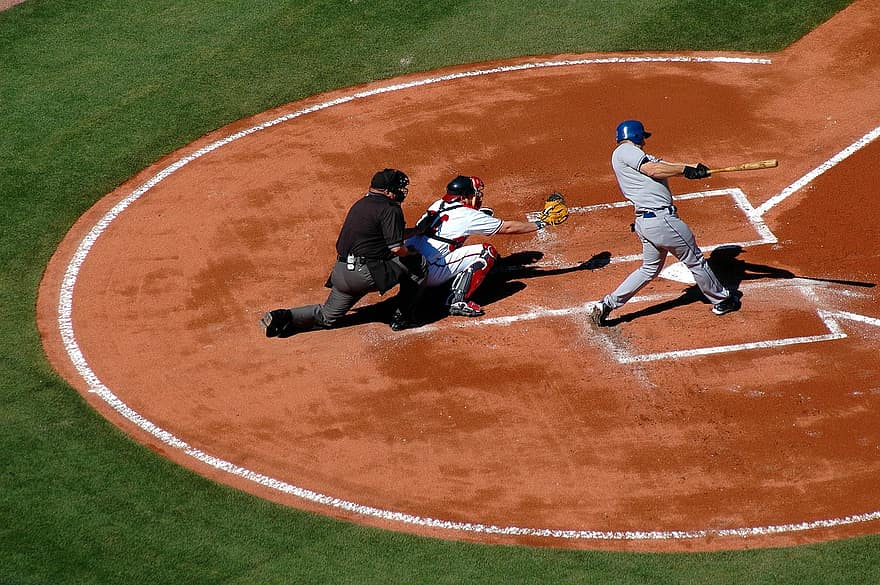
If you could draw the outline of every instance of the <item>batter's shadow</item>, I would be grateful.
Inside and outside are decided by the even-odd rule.
[[[545,256],[541,251],[523,251],[501,257],[472,297],[473,301],[483,306],[490,305],[518,293],[527,286],[522,280],[533,278],[562,275],[587,270],[595,270],[605,267],[610,263],[611,253],[606,251],[598,253],[585,261],[573,266],[561,268],[545,268],[533,266]],[[446,301],[450,293],[449,285],[429,288],[422,292],[416,308],[416,323],[420,326],[435,323],[448,317]],[[334,328],[348,327],[373,322],[389,323],[398,304],[397,296],[376,303],[355,308],[337,322]]]
[[[738,245],[728,245],[719,247],[712,251],[707,259],[707,263],[723,285],[732,292],[739,291],[742,282],[763,279],[789,279],[800,278],[790,270],[747,262],[738,257],[745,251],[743,247]],[[638,318],[656,314],[679,307],[698,302],[710,304],[695,284],[684,290],[681,295],[677,298],[650,306],[615,318],[609,318],[606,322],[607,327],[621,323],[630,322]]]
[[[481,305],[488,305],[509,297],[526,288],[526,283],[520,281],[535,278],[563,275],[587,270],[592,271],[603,268],[611,262],[611,252],[605,251],[595,254],[589,259],[572,266],[557,268],[545,268],[534,265],[544,258],[544,253],[539,251],[522,251],[499,258],[481,286],[475,292],[472,298],[477,303]]]
[[[740,284],[744,281],[770,278],[771,279],[797,279],[810,282],[836,284],[848,287],[875,288],[876,283],[850,280],[799,275],[787,270],[764,265],[747,262],[738,257],[745,252],[744,247],[737,245],[726,245],[715,248],[707,260],[710,266],[725,286],[732,290],[738,290]]]
[[[512,296],[525,289],[527,285],[523,280],[534,278],[563,275],[589,270],[597,270],[609,265],[612,253],[605,251],[595,254],[589,259],[572,266],[557,268],[545,268],[534,265],[544,258],[544,253],[539,251],[521,251],[499,258],[481,285],[472,295],[471,300],[482,306],[487,306]],[[422,325],[430,324],[447,318],[445,303],[450,291],[449,286],[431,288],[425,292],[418,310],[418,322]]]

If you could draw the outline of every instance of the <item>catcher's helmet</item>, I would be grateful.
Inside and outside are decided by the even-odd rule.
[[[458,197],[471,197],[481,193],[484,186],[483,182],[479,177],[471,176],[457,176],[447,185],[446,192],[447,196]]]
[[[397,201],[403,201],[408,191],[409,177],[403,172],[396,169],[387,168],[378,172],[373,177],[370,185],[371,189],[386,190],[394,194]]]
[[[644,125],[639,120],[625,120],[618,125],[616,131],[616,139],[618,143],[624,140],[629,140],[636,144],[640,145],[644,143],[645,139],[651,136],[650,132],[645,131]]]

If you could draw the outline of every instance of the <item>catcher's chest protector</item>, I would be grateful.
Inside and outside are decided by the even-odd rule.
[[[459,245],[456,241],[436,235],[444,221],[449,217],[442,212],[464,207],[462,204],[445,207],[445,202],[440,205],[439,210],[428,210],[423,218],[418,222],[417,227],[420,233],[430,238],[452,245]]]

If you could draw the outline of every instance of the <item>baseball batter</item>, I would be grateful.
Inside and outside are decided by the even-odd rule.
[[[484,310],[470,298],[492,268],[498,256],[496,248],[488,243],[465,245],[467,238],[472,235],[491,236],[498,234],[528,234],[565,220],[549,218],[532,222],[503,220],[495,217],[491,209],[482,207],[484,183],[478,176],[457,176],[447,186],[445,195],[430,205],[417,224],[417,230],[421,233],[406,239],[406,246],[422,255],[427,262],[427,274],[422,287],[438,287],[451,281],[451,290],[446,302],[449,315],[455,316],[476,317],[484,314]],[[408,311],[396,315],[391,328],[400,329],[414,325],[414,305]]]
[[[607,319],[611,311],[622,306],[647,284],[659,275],[667,257],[670,253],[687,266],[704,296],[712,303],[712,312],[718,316],[737,310],[741,307],[739,291],[732,292],[723,286],[708,265],[689,227],[679,218],[668,183],[670,177],[681,175],[689,179],[701,179],[709,176],[709,168],[702,164],[692,165],[668,162],[644,152],[645,139],[651,136],[639,120],[627,120],[618,124],[616,132],[617,146],[612,154],[611,163],[623,196],[632,203],[635,209],[634,231],[640,239],[643,247],[643,264],[591,309],[591,318],[596,325],[608,325]]]

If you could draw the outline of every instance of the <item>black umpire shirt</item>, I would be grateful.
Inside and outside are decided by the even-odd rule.
[[[405,220],[400,204],[381,194],[368,193],[351,207],[341,229],[336,245],[338,255],[344,257],[350,254],[372,260],[391,260],[394,256],[389,249],[403,245]]]

